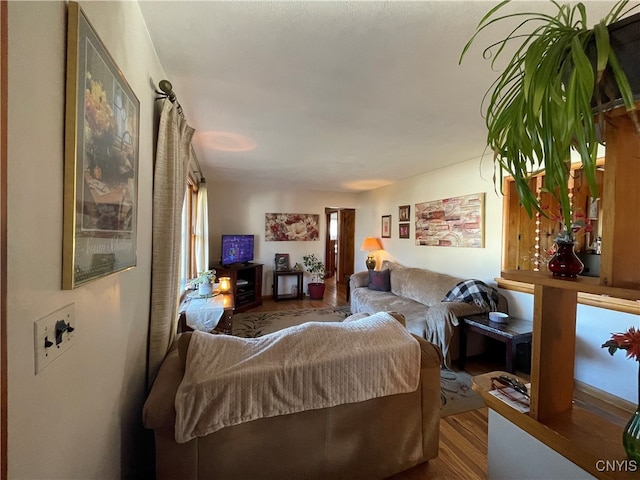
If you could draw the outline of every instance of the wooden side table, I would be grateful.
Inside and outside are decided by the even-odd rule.
[[[497,323],[489,321],[488,314],[471,315],[462,318],[460,323],[459,364],[459,368],[463,369],[466,362],[467,340],[467,332],[472,331],[484,336],[495,339],[506,344],[506,351],[505,370],[511,373],[515,373],[515,361],[517,346],[523,343],[531,342],[533,322],[509,316],[509,323]]]
[[[303,271],[299,270],[293,270],[281,271],[273,270],[273,300],[276,301],[288,299],[298,299],[302,301],[304,292],[303,291]],[[297,280],[297,294],[283,294],[279,293],[279,278],[287,276],[295,276]]]

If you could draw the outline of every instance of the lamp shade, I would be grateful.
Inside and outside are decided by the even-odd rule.
[[[374,270],[376,266],[376,261],[371,251],[378,250],[382,250],[382,246],[378,238],[374,237],[366,237],[361,246],[361,251],[370,251],[366,261],[366,265],[368,270]]]
[[[360,249],[362,251],[367,251],[382,250],[383,248],[381,244],[379,239],[375,237],[366,237],[364,240]]]

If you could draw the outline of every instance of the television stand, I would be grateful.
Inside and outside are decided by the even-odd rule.
[[[255,263],[238,263],[227,265],[212,265],[211,268],[216,270],[216,278],[226,276],[230,278],[231,290],[234,294],[235,300],[235,306],[234,313],[240,313],[255,307],[262,305],[262,285],[263,265]]]

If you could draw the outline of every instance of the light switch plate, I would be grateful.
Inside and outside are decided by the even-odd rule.
[[[75,304],[72,303],[34,322],[35,371],[36,375],[75,344],[76,329],[75,312]]]

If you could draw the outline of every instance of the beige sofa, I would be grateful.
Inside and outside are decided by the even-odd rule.
[[[156,479],[222,479],[226,480],[295,479],[382,479],[435,457],[438,453],[440,408],[440,377],[441,353],[437,347],[417,337],[421,351],[420,381],[416,391],[331,407],[260,419],[224,428],[206,436],[196,438],[185,443],[177,443],[174,438],[174,424],[176,417],[174,399],[184,373],[184,360],[189,344],[189,333],[181,335],[161,366],[143,410],[144,426],[154,430],[156,455]]]
[[[390,284],[390,292],[369,289],[369,273],[366,271],[353,274],[350,279],[350,307],[353,314],[364,312],[371,314],[382,311],[392,311],[401,313],[405,317],[407,331],[439,346],[443,354],[445,366],[450,367],[451,360],[457,358],[457,327],[461,317],[488,311],[489,310],[472,303],[442,301],[450,290],[464,279],[419,268],[405,267],[385,259],[380,270],[389,270]],[[506,298],[498,293],[499,300],[497,306],[497,311],[508,312],[508,304]]]

